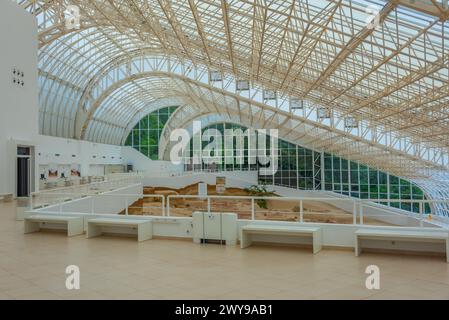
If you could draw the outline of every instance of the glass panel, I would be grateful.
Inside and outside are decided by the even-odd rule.
[[[176,110],[177,106],[172,106],[157,110],[143,117],[133,129],[125,141],[125,145],[134,147],[137,150],[146,156],[154,160],[158,160],[158,148],[160,136],[165,125],[170,115]]]
[[[377,200],[389,198],[393,200],[407,199],[420,200],[424,198],[424,194],[420,188],[405,180],[352,161],[347,160],[324,152],[324,189],[357,198]],[[259,176],[259,182],[270,185],[272,184],[304,190],[321,189],[321,154],[311,150],[279,139],[278,170],[273,176]],[[241,170],[249,169],[254,170],[259,169],[257,165],[248,166],[248,146],[247,139],[245,139],[244,165],[230,164],[225,166],[226,170]],[[417,203],[402,204],[398,202],[377,201],[381,204],[403,209],[415,211]],[[214,128],[222,132],[224,128],[236,128],[247,129],[236,125],[218,123],[203,129]],[[149,130],[149,142],[155,144],[154,152],[157,152],[157,143],[153,142],[157,136]],[[237,155],[235,139],[232,154]],[[426,206],[426,210],[430,211],[430,206]],[[149,153],[153,157],[151,147]],[[141,139],[145,141],[145,134]]]

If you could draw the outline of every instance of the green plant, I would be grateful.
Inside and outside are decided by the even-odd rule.
[[[266,186],[264,185],[253,185],[245,189],[245,191],[251,196],[262,197],[275,196],[275,195],[274,191],[268,191]],[[260,208],[267,209],[267,200],[265,199],[256,199],[257,204]]]

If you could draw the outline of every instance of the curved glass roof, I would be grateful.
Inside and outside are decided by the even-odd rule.
[[[447,2],[439,0],[362,0],[314,1],[236,0],[189,0],[185,1],[165,0],[150,1],[144,0],[15,0],[38,18],[39,31],[40,129],[44,134],[117,144],[122,144],[139,117],[156,108],[171,105],[180,105],[179,113],[186,112],[192,117],[210,114],[240,118],[255,127],[282,127],[285,140],[299,141],[317,150],[324,150],[402,176],[420,178],[446,175],[449,164],[449,43]],[[79,11],[80,24],[74,28],[67,22],[74,18],[68,11],[74,5]]]

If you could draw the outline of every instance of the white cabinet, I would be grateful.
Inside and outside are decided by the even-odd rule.
[[[233,213],[201,212],[193,212],[193,239],[195,243],[201,243],[201,240],[221,240],[226,242],[226,245],[235,245],[237,240],[237,214]]]

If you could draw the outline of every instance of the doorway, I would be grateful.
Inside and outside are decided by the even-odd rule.
[[[17,197],[29,197],[30,193],[30,178],[31,174],[30,169],[30,147],[18,147],[17,150]]]

